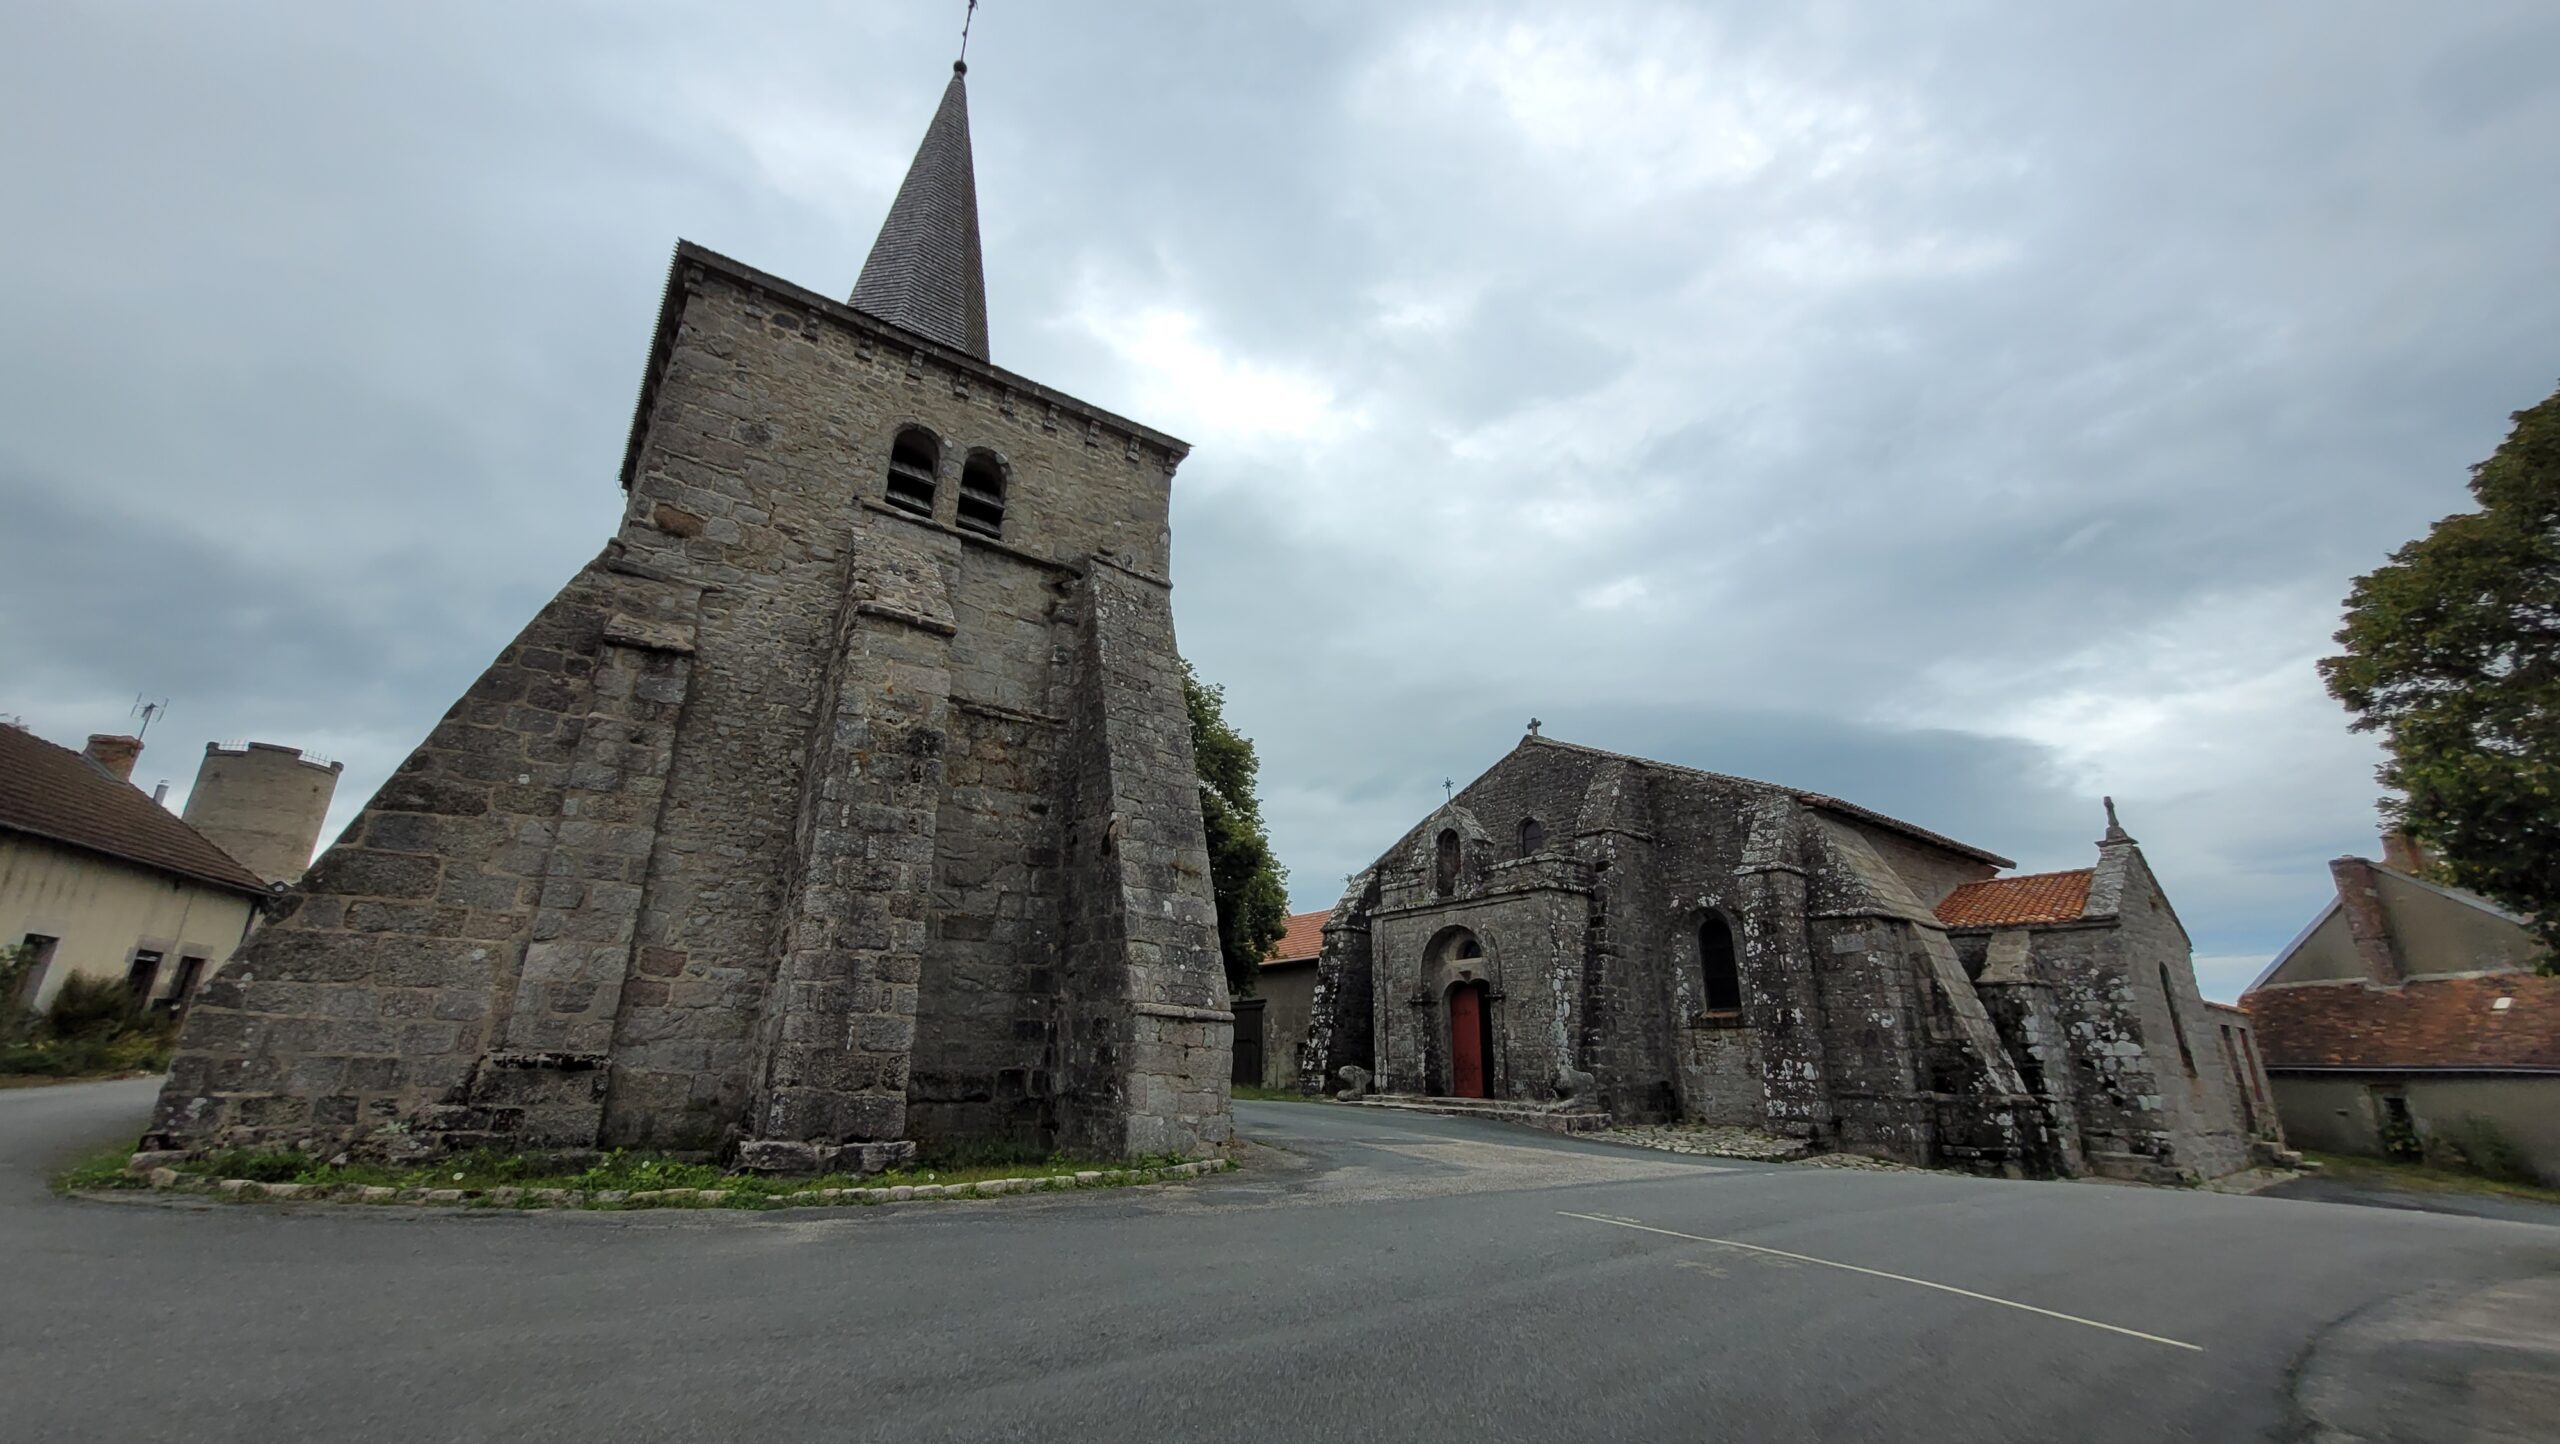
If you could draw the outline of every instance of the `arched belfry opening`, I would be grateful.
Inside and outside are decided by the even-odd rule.
[[[1703,983],[1703,1009],[1710,1013],[1738,1013],[1742,1005],[1741,983],[1734,937],[1730,926],[1721,915],[1710,913],[1701,921],[1699,933],[1699,954]]]
[[[920,427],[907,427],[899,432],[892,445],[884,497],[889,504],[928,517],[934,514],[940,446],[933,434]]]
[[[993,538],[1002,537],[1005,510],[1006,478],[1003,463],[991,453],[979,449],[970,453],[963,467],[955,521],[959,527]]]
[[[1435,846],[1434,895],[1445,897],[1455,893],[1461,865],[1461,840],[1458,832],[1452,827],[1439,832]]]

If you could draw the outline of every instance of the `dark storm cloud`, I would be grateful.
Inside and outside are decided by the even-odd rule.
[[[2540,4],[2090,13],[2063,7],[1486,3],[981,7],[971,87],[998,359],[1198,443],[1175,486],[1182,640],[1263,750],[1267,804],[1299,907],[1313,907],[1536,715],[1569,739],[1834,792],[2046,868],[2086,862],[2100,791],[2118,793],[2225,995],[2319,903],[2325,856],[2368,846],[2370,745],[2347,737],[2310,673],[2349,577],[2461,501],[2462,473],[2554,379],[2554,53],[2560,20]],[[0,704],[60,740],[117,725],[137,689],[175,698],[167,746],[254,734],[345,755],[352,806],[610,528],[623,437],[670,244],[682,235],[823,291],[844,292],[941,85],[957,6],[883,2],[705,15],[670,5],[19,7],[0,20],[0,156],[14,217],[0,247],[0,503],[7,504]]]

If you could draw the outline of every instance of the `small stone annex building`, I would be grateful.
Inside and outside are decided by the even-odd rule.
[[[1572,745],[1533,733],[1356,877],[1326,925],[1307,1046],[1311,1091],[1354,1064],[1386,1092],[1604,1109],[1617,1122],[1684,1120],[1763,1128],[1827,1148],[2009,1172],[2183,1179],[2235,1172],[2280,1141],[2242,1098],[2262,1081],[2196,992],[2189,941],[2134,841],[2110,817],[2094,868],[2002,878],[2007,859],[1827,796]]]
[[[957,67],[848,304],[686,243],[676,248],[623,461],[620,528],[434,727],[194,1009],[145,1147],[290,1146],[411,1154],[478,1145],[572,1150],[627,1145],[722,1157],[769,1170],[878,1167],[910,1155],[917,1140],[982,1139],[1095,1154],[1198,1153],[1227,1139],[1230,1021],[1170,609],[1168,500],[1184,442],[991,364],[963,67]]]

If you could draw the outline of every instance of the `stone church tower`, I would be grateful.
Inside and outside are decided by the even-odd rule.
[[[633,1146],[725,1157],[759,1169],[879,1168],[912,1154],[916,1140],[984,1139],[1097,1154],[1198,1153],[1227,1141],[1230,1024],[1168,596],[1168,492],[1185,443],[991,364],[963,68],[959,65],[847,304],[686,243],[677,246],[623,462],[620,529],[492,663],[195,1004],[146,1147],[297,1146],[409,1155],[475,1145],[564,1149]]]

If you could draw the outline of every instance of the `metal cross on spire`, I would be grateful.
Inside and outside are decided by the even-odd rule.
[[[1444,801],[1453,801],[1454,793],[1454,784],[1452,779],[1444,778]]]
[[[967,11],[965,16],[958,59],[961,64],[965,66],[966,50],[978,0],[968,0]]]

